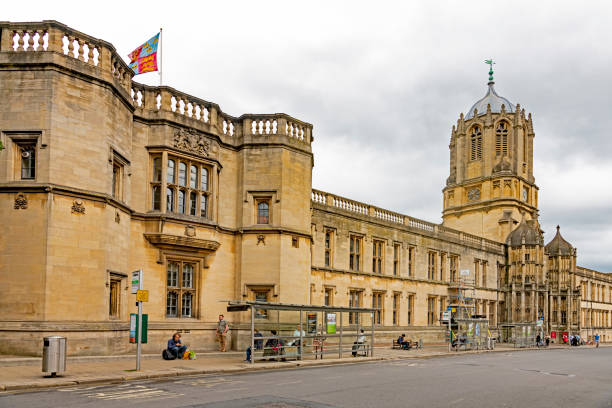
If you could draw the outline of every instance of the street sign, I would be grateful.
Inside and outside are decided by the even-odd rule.
[[[136,300],[140,302],[148,302],[149,298],[149,291],[147,290],[138,290],[136,294]]]
[[[451,315],[450,311],[446,311],[442,312],[442,320],[447,321],[449,321],[451,316]]]
[[[132,271],[131,288],[131,292],[132,294],[136,294],[138,290],[142,289],[142,284],[143,272],[142,270]]]
[[[469,276],[470,274],[470,270],[468,269],[463,269],[461,270],[460,271],[460,276]]]

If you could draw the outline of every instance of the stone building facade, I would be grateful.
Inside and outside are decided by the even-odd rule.
[[[157,351],[174,330],[182,330],[196,349],[214,349],[215,320],[232,298],[303,304],[359,305],[377,308],[373,322],[381,335],[391,337],[402,331],[432,342],[445,336],[439,313],[449,304],[449,286],[458,280],[459,271],[467,269],[474,282],[477,313],[487,315],[493,328],[505,322],[530,320],[544,316],[547,329],[611,335],[612,283],[610,275],[576,266],[576,250],[560,237],[544,247],[537,221],[537,188],[533,174],[533,123],[518,106],[498,102],[492,83],[485,99],[451,131],[451,173],[444,191],[444,224],[434,224],[312,188],[312,125],[284,114],[230,116],[215,104],[168,87],[149,87],[133,81],[132,72],[111,44],[50,20],[39,23],[0,23],[0,223],[0,353],[39,354],[43,335],[67,335],[70,355],[129,353],[133,346],[128,343],[129,315],[135,311],[135,296],[129,291],[129,272],[144,269],[144,286],[151,292],[144,311],[149,314],[149,341],[144,351]],[[241,335],[246,327],[245,317],[238,313],[229,316],[234,347],[241,348]]]

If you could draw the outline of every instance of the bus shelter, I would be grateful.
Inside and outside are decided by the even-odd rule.
[[[228,301],[227,312],[250,312],[250,336],[251,364],[258,360],[278,360],[314,358],[318,359],[330,354],[342,358],[345,353],[355,356],[372,356],[375,342],[375,335],[373,314],[375,309],[370,308],[306,305],[253,301]]]
[[[450,331],[450,337],[451,347],[458,351],[462,348],[465,350],[470,349],[492,349],[494,345],[489,329],[489,323],[488,319],[480,318],[457,318],[452,320]]]
[[[510,343],[514,343],[514,347],[536,347],[536,337],[538,333],[543,338],[542,326],[537,324],[536,322],[528,322],[526,323],[518,323],[502,324],[501,327],[503,340]]]

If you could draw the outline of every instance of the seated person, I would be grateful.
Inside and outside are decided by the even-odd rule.
[[[359,334],[357,338],[352,347],[352,354],[353,356],[357,356],[357,351],[359,350],[360,346],[364,344],[365,342],[365,338],[364,329],[361,329]]]
[[[168,342],[168,351],[179,359],[182,359],[184,354],[188,347],[182,343],[181,337],[180,333],[176,332],[173,336]]]
[[[293,333],[293,337],[299,337],[300,335],[303,337],[305,336],[305,332],[302,330],[300,330],[300,325],[297,325],[297,326]],[[293,346],[299,346],[300,344],[300,339],[298,338],[295,339],[294,338],[290,345]]]
[[[254,345],[256,350],[260,350],[263,349],[263,340],[254,340]],[[256,328],[254,331],[254,337],[263,337],[263,336]]]
[[[407,340],[405,334],[403,334],[398,338],[397,343],[403,348],[401,349],[407,350],[411,348],[410,341],[411,340]]]
[[[264,356],[278,356],[284,354],[284,340],[277,338],[277,330],[270,330],[270,336],[272,337],[267,340],[264,346]],[[272,360],[274,359],[269,359]]]

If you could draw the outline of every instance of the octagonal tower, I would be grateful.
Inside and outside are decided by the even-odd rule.
[[[525,110],[495,92],[492,68],[489,72],[488,88],[484,97],[473,104],[466,116],[461,113],[456,125],[452,128],[450,144],[450,174],[443,192],[443,225],[498,241],[503,242],[519,221],[522,211],[527,219],[536,219],[538,214],[538,191],[533,174],[533,144],[534,134],[531,113],[526,117]]]

